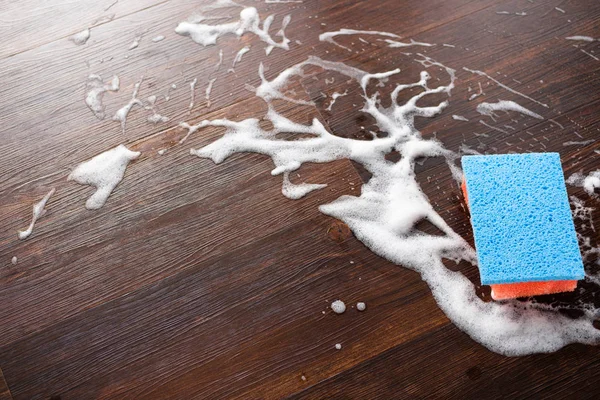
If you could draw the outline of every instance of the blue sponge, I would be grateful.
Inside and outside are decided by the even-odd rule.
[[[523,282],[575,280],[583,279],[585,274],[571,213],[562,170],[558,152],[519,154],[464,156],[462,160],[482,284],[486,285]]]

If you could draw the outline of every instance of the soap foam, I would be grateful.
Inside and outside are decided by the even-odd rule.
[[[243,55],[250,51],[250,46],[246,46],[244,47],[238,51],[232,63],[232,67],[227,71],[229,72],[235,72],[235,68],[236,64],[242,60]]]
[[[240,13],[240,19],[234,22],[216,25],[209,25],[200,23],[206,18],[201,17],[192,22],[182,22],[176,27],[175,32],[180,35],[188,36],[195,42],[204,46],[214,45],[219,37],[229,34],[234,34],[240,37],[247,32],[253,33],[268,45],[265,50],[268,56],[275,47],[289,50],[289,44],[290,40],[286,37],[284,32],[291,19],[291,15],[287,15],[283,18],[280,30],[274,36],[281,36],[281,42],[276,42],[269,33],[269,29],[274,19],[274,15],[269,15],[263,22],[262,29],[260,26],[260,17],[255,7],[246,7]]]
[[[391,96],[391,105],[385,108],[378,98],[379,92],[369,93],[366,87],[371,80],[381,81],[400,73],[399,69],[372,74],[351,66],[314,57],[286,69],[270,80],[266,79],[263,65],[259,66],[260,85],[254,93],[267,104],[268,110],[264,119],[271,121],[273,129],[263,130],[255,117],[236,122],[227,119],[205,120],[195,125],[181,124],[188,132],[187,136],[205,127],[222,127],[226,131],[221,138],[202,148],[189,150],[191,154],[220,163],[233,154],[243,152],[253,152],[269,156],[274,164],[273,175],[283,174],[284,186],[289,185],[289,172],[296,171],[303,163],[324,163],[348,158],[362,165],[373,177],[361,187],[360,196],[345,195],[330,203],[319,206],[320,211],[346,223],[357,238],[375,253],[393,262],[418,272],[431,289],[434,297],[445,314],[462,330],[492,351],[511,356],[554,351],[572,342],[594,344],[600,341],[600,332],[593,327],[589,312],[585,318],[573,320],[535,304],[515,301],[486,303],[477,297],[472,283],[461,273],[447,269],[442,262],[443,258],[476,262],[476,253],[443,219],[434,209],[421,189],[414,171],[416,160],[423,157],[443,157],[454,178],[460,181],[463,175],[455,163],[458,155],[444,148],[439,141],[421,136],[414,123],[415,116],[431,118],[441,113],[449,104],[445,100],[435,106],[421,107],[416,103],[425,96],[443,93],[450,95],[455,79],[455,70],[419,53],[417,61],[425,68],[441,68],[450,77],[447,84],[431,88],[429,72],[423,70],[417,83],[397,85]],[[290,78],[302,75],[306,66],[315,66],[344,75],[356,81],[362,89],[365,102],[361,111],[374,118],[380,131],[388,133],[387,137],[375,138],[370,141],[360,141],[332,135],[316,117],[309,125],[297,123],[279,114],[271,103],[277,99],[302,104],[313,103],[289,98],[283,93]],[[426,219],[441,231],[443,235],[427,235],[415,228],[416,223]],[[398,92],[411,87],[423,89],[404,104],[397,104]],[[393,151],[400,152],[401,158],[396,164],[386,160],[385,155]],[[301,140],[279,139],[277,133],[303,135]],[[331,42],[336,34],[329,33],[320,39]],[[343,34],[365,33],[361,31],[342,30]]]
[[[18,258],[15,256],[13,256],[11,260],[12,265],[16,265],[18,262]]]
[[[340,300],[337,300],[331,303],[331,309],[337,314],[341,314],[345,312],[346,308],[346,306],[344,302]]]
[[[105,84],[100,75],[93,74],[88,77],[88,80],[86,86],[88,90],[85,100],[86,104],[98,119],[102,120],[105,116],[105,107],[102,102],[105,91],[118,91],[120,83],[118,76],[114,75],[110,84]]]
[[[567,37],[564,39],[569,40],[578,41],[593,42],[597,40],[597,39],[594,38],[589,36],[584,36],[576,35],[578,36],[573,36]]]
[[[600,188],[600,169],[592,172],[586,176],[581,173],[576,173],[571,175],[567,180],[567,184],[574,186],[583,187],[586,192],[590,195],[595,195],[595,188]]]
[[[86,208],[91,210],[101,208],[104,204],[116,186],[120,183],[124,176],[125,170],[129,162],[139,157],[141,153],[131,151],[122,144],[112,149],[98,155],[85,162],[78,165],[67,178],[83,185],[90,185],[97,188],[96,192],[88,198],[85,204]]]
[[[491,103],[483,102],[478,105],[476,109],[480,114],[492,117],[495,117],[494,111],[515,111],[538,119],[543,120],[544,118],[538,114],[524,107],[513,101],[500,100],[496,103]]]
[[[30,224],[25,231],[19,231],[18,234],[19,239],[26,239],[32,234],[34,226],[37,220],[43,216],[46,212],[45,208],[46,204],[50,198],[55,192],[55,188],[52,188],[44,197],[41,201],[33,205],[32,215],[32,219]],[[16,257],[14,257],[15,262],[12,263],[16,265]]]
[[[127,117],[133,106],[137,105],[144,108],[142,101],[137,98],[140,86],[144,78],[143,77],[134,85],[134,89],[130,101],[118,110],[113,117],[113,121],[120,121],[122,129],[123,135],[125,132]]]
[[[86,29],[78,33],[71,36],[70,39],[74,44],[79,45],[85,45],[89,38],[90,38],[91,32],[89,28]]]

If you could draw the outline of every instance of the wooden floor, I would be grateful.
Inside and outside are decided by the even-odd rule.
[[[185,133],[177,123],[224,117],[235,119],[264,116],[265,106],[244,84],[258,85],[258,64],[264,62],[269,77],[313,54],[374,72],[400,68],[411,82],[423,67],[405,53],[421,52],[457,70],[457,86],[450,99],[451,107],[440,116],[416,122],[425,137],[435,135],[448,149],[459,151],[462,145],[486,153],[541,151],[560,151],[566,175],[600,168],[600,42],[568,41],[567,36],[584,35],[600,39],[600,3],[596,0],[431,0],[339,1],[305,0],[301,3],[267,4],[260,1],[239,1],[258,8],[262,17],[275,13],[274,30],[288,12],[293,18],[286,32],[292,43],[289,52],[278,49],[265,58],[262,42],[252,34],[222,37],[217,46],[203,47],[173,32],[176,26],[202,7],[199,0],[48,0],[0,1],[0,227],[0,399],[36,399],[351,398],[479,398],[597,398],[600,394],[600,347],[571,345],[555,353],[509,358],[490,352],[455,327],[438,308],[420,275],[377,257],[356,240],[343,224],[318,212],[317,206],[345,194],[356,194],[366,174],[347,161],[301,167],[301,179],[330,185],[295,202],[281,196],[281,177],[271,177],[272,160],[255,154],[235,155],[221,165],[189,156],[189,150],[213,142],[223,131],[211,128],[194,135],[183,145],[176,145]],[[338,99],[332,111],[327,111],[335,87],[316,75],[297,82],[297,92],[314,100],[317,107],[294,107],[287,111],[302,124],[317,116],[333,133],[363,139],[372,122],[358,111],[363,102],[356,90]],[[73,166],[121,143],[144,154],[127,168],[125,178],[102,209],[88,212],[83,204],[93,189],[65,181]],[[424,190],[438,211],[460,235],[473,242],[468,219],[455,184],[442,160],[428,160],[416,170]],[[130,99],[134,83],[144,76],[139,98],[164,95],[173,83],[170,102],[160,98],[156,106],[172,120],[155,126],[146,122],[147,111],[133,109],[124,134],[110,116]],[[388,49],[372,37],[366,44],[353,35],[338,39],[353,52],[318,40],[318,34],[343,28],[386,31],[437,46]],[[91,73],[121,78],[121,91],[106,94],[107,118],[99,122],[85,105],[85,81]],[[481,101],[514,100],[545,117],[542,121],[512,113],[495,122],[481,117],[474,108]],[[19,241],[15,232],[29,225],[32,205],[54,186],[57,190],[29,240]],[[571,303],[575,298],[600,308],[599,286],[583,282],[577,294],[541,299]],[[335,315],[327,306],[338,297],[351,306],[362,300],[368,310]],[[600,222],[600,201],[571,186],[568,191],[596,209],[594,219]],[[463,68],[482,70],[498,81],[538,102],[529,100]],[[77,47],[67,38],[92,25],[88,43]],[[252,47],[232,73],[227,72],[237,51],[245,45]],[[196,105],[189,112],[190,82],[197,77]],[[206,85],[216,76],[210,109],[204,98]],[[206,14],[234,17],[240,10],[216,9]],[[598,234],[577,222],[579,231],[596,241]],[[462,268],[473,281],[478,279],[474,266]],[[224,65],[214,73],[220,48],[224,53]],[[127,50],[137,35],[143,35],[138,48]],[[469,101],[481,83],[484,95]],[[453,120],[451,114],[465,116],[470,122]],[[160,34],[166,39],[155,44],[151,39]],[[595,259],[585,267],[595,273]],[[162,157],[155,151],[170,148]]]

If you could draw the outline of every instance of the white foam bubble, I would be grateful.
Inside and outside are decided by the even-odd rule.
[[[341,314],[345,312],[346,308],[346,306],[344,302],[340,300],[337,300],[331,303],[331,309],[337,314]]]
[[[70,39],[74,44],[79,45],[84,45],[89,40],[91,33],[90,29],[86,27],[86,29],[78,33],[71,36]]]
[[[159,35],[155,37],[151,41],[156,43],[164,40],[165,38],[165,36],[163,35]]]
[[[19,239],[26,239],[32,234],[34,226],[37,220],[43,216],[46,212],[45,208],[46,204],[50,198],[55,192],[55,188],[52,188],[44,197],[41,201],[33,205],[32,215],[32,219],[30,224],[26,230],[22,231],[18,231],[18,235]],[[14,257],[15,262],[12,264],[16,264],[16,257]]]
[[[335,349],[340,350],[341,350],[342,346],[340,343],[335,344]]]
[[[356,307],[358,311],[362,311],[366,310],[366,304],[363,302],[358,302],[356,305]]]
[[[132,151],[123,145],[120,145],[112,149],[102,153],[78,165],[71,173],[68,177],[68,180],[72,180],[80,184],[93,186],[97,189],[93,195],[88,198],[85,204],[87,209],[98,209],[103,206],[114,189],[122,181],[127,166],[130,161],[139,157],[141,153]]]

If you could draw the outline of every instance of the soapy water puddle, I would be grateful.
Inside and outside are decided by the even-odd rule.
[[[312,56],[279,72],[266,71],[262,63],[257,68],[260,84],[251,88],[267,108],[266,114],[242,120],[227,119],[179,121],[188,135],[201,135],[206,129],[219,129],[224,136],[204,147],[190,149],[190,163],[194,156],[220,163],[235,153],[253,152],[269,156],[273,161],[272,175],[282,175],[282,195],[294,200],[327,187],[320,182],[295,182],[293,176],[304,163],[326,163],[348,158],[371,177],[353,193],[318,207],[321,212],[345,223],[359,240],[372,251],[392,262],[417,272],[429,286],[440,308],[457,327],[490,350],[509,356],[555,351],[570,343],[598,344],[600,331],[593,326],[600,306],[598,298],[588,302],[581,293],[593,293],[594,278],[581,282],[576,293],[541,297],[526,301],[492,302],[485,288],[477,286],[476,256],[471,244],[446,221],[438,205],[431,205],[429,198],[444,189],[458,200],[458,183],[463,176],[459,166],[460,152],[449,149],[432,135],[422,135],[415,120],[450,118],[453,91],[458,83],[456,69],[428,56],[424,51],[434,45],[390,33],[341,30],[319,35],[324,46],[338,47],[340,51],[353,51],[348,41],[338,42],[339,35],[366,39],[400,52],[408,48],[400,64],[388,70],[377,66],[364,71],[358,66]],[[208,20],[183,21],[176,28],[176,34],[189,37],[201,46],[218,45],[219,36],[253,34],[263,42],[264,56],[289,49],[290,42],[284,31],[292,18],[286,14],[274,36],[268,32],[276,17],[259,15],[255,8],[242,8],[239,20],[211,26]],[[490,99],[478,108],[482,122],[510,135],[511,126],[494,126],[497,113],[518,114],[533,121],[552,117],[549,105],[515,90],[508,80],[501,81],[479,70],[464,68],[460,73],[476,75],[487,83],[504,89],[504,99]],[[103,198],[87,208],[101,208],[123,176],[128,162],[139,156],[120,146],[81,165],[79,183],[97,186]],[[276,111],[279,101],[317,108],[320,114],[307,124],[295,121]],[[449,178],[442,189],[429,179],[424,180],[419,170],[425,160],[435,160],[435,169],[444,169]],[[128,104],[114,114],[124,132],[127,114],[134,105],[145,106],[137,97],[141,78]],[[360,132],[329,131],[331,117],[353,122]],[[95,94],[118,89],[118,83],[111,85],[99,77],[94,82]],[[96,94],[88,105],[98,117],[104,116],[104,107]],[[303,81],[311,96],[289,90],[292,82]],[[248,51],[258,51],[261,46],[253,46],[238,54],[231,67],[243,62],[242,55]],[[195,93],[195,77],[190,92],[190,110],[202,93]],[[594,245],[583,235],[579,241],[588,241],[589,257],[598,257]],[[407,62],[418,66],[419,74],[402,72]],[[114,159],[113,155],[121,157],[110,165],[97,165],[98,158]],[[335,114],[338,107],[354,110],[352,115]],[[207,101],[217,76],[213,75],[206,90]],[[269,122],[268,127],[261,123],[261,119]],[[311,88],[319,87],[317,96]]]

